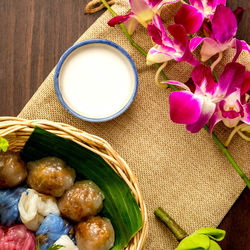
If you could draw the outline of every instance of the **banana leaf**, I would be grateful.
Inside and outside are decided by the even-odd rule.
[[[57,157],[65,161],[67,164],[75,169],[77,175],[77,179],[89,179],[95,182],[101,189],[105,195],[104,206],[102,212],[104,216],[110,219],[115,231],[116,238],[113,250],[120,250],[127,246],[132,237],[142,228],[142,216],[138,205],[130,189],[124,180],[98,155],[82,147],[71,140],[62,138],[40,128],[36,127],[23,148],[21,153],[21,157],[25,162],[38,160],[44,157],[53,156]]]

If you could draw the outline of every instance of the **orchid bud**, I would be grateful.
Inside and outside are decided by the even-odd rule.
[[[207,37],[210,37],[212,30],[211,24],[210,20],[206,18],[204,21],[202,26],[204,35]]]
[[[238,25],[240,23],[243,17],[243,16],[245,9],[241,7],[238,7],[233,11],[236,17]]]
[[[194,93],[196,88],[196,87],[193,80],[191,79],[193,78],[189,78],[185,83],[185,85],[187,85],[192,93]]]

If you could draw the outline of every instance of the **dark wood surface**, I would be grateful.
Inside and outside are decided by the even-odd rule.
[[[57,62],[64,51],[74,43],[77,39],[102,13],[102,11],[97,14],[89,15],[84,15],[84,7],[87,1],[82,0],[0,0],[0,7],[0,101],[0,116],[7,115],[16,116],[28,101]],[[219,227],[227,231],[227,235],[225,239],[221,244],[223,249],[238,250],[245,250],[250,249],[250,221],[249,212],[250,202],[249,195],[250,193],[246,188],[222,222]],[[246,0],[229,0],[228,5],[234,9],[238,6],[243,6],[246,10],[245,15],[238,31],[238,38],[243,39],[250,43],[250,1]]]

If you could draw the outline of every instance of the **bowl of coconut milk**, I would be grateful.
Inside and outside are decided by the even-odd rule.
[[[54,79],[55,90],[58,97],[63,106],[73,115],[83,120],[91,122],[104,122],[115,118],[123,113],[130,105],[133,101],[136,95],[138,86],[138,74],[134,63],[129,54],[120,46],[110,41],[101,39],[91,39],[79,43],[68,49],[61,57],[56,67]]]

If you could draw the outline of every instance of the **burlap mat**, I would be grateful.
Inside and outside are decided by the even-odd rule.
[[[154,84],[154,77],[155,71],[154,67],[146,67],[145,58],[138,53],[128,42],[119,27],[115,28],[108,27],[106,23],[112,17],[107,11],[81,36],[78,42],[92,38],[104,38],[115,42],[125,48],[132,57],[137,67],[139,75],[139,89],[136,97],[130,108],[121,116],[111,121],[104,123],[88,123],[75,118],[66,111],[59,102],[55,94],[53,83],[53,70],[23,110],[18,116],[29,119],[46,119],[70,124],[76,127],[106,139],[128,163],[138,178],[149,214],[149,237],[146,248],[151,250],[172,249],[177,246],[177,242],[173,236],[153,215],[153,210],[159,206],[164,207],[187,232],[191,233],[199,227],[216,227],[224,217],[245,186],[244,183],[218,148],[205,130],[203,130],[197,134],[191,134],[185,130],[184,126],[175,124],[169,120],[169,111],[168,98],[170,91],[158,89]],[[237,136],[233,140],[233,145],[230,146],[230,151],[242,168],[249,173],[249,164],[250,160],[249,145]],[[186,63],[170,62],[167,69],[168,78],[183,81],[187,80],[191,69]],[[145,49],[149,49],[152,45],[143,28],[139,28],[136,32],[134,37]],[[124,14],[129,8],[127,0],[118,0],[113,8],[119,14]],[[168,12],[165,16],[166,21],[171,20],[179,4],[168,7]],[[215,132],[223,139],[228,132],[221,126]],[[241,59],[249,62],[250,58],[245,56]]]

